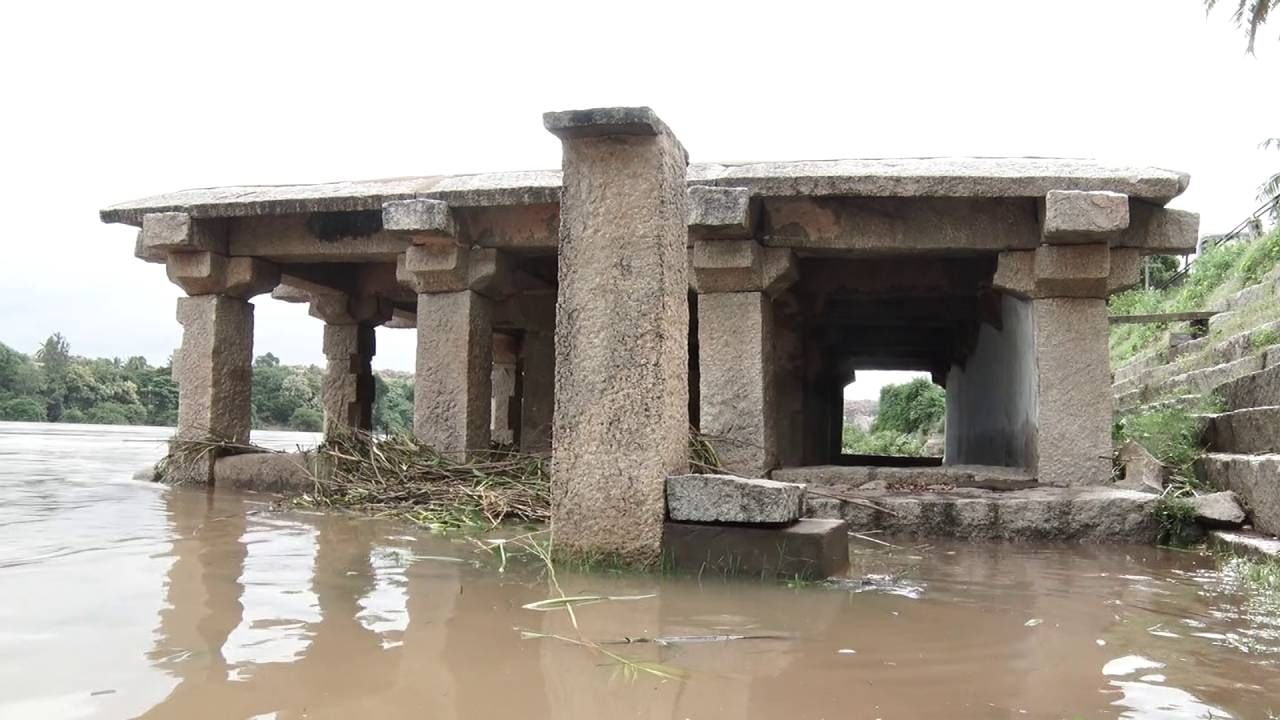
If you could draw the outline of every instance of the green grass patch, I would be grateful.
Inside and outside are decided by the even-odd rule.
[[[1179,285],[1162,290],[1133,289],[1113,296],[1109,302],[1109,312],[1114,315],[1151,314],[1209,309],[1215,303],[1235,291],[1257,283],[1280,262],[1280,228],[1251,242],[1235,242],[1210,248],[1199,256],[1186,277]],[[1110,336],[1110,354],[1113,367],[1117,367],[1155,345],[1170,329],[1169,323],[1113,325]]]
[[[1172,407],[1118,417],[1113,428],[1113,440],[1117,446],[1131,440],[1140,443],[1154,456],[1170,468],[1171,483],[1176,486],[1200,489],[1194,471],[1194,462],[1204,452],[1203,431],[1203,422],[1197,415],[1210,414],[1218,411],[1221,402],[1215,398],[1204,398],[1186,407]]]
[[[1200,539],[1200,531],[1196,524],[1194,507],[1190,501],[1181,497],[1166,496],[1161,498],[1155,506],[1154,513],[1159,525],[1158,544],[1174,547],[1187,547]]]

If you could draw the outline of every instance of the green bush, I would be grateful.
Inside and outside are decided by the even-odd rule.
[[[1185,498],[1167,497],[1157,501],[1154,512],[1159,525],[1158,544],[1176,547],[1185,547],[1199,539],[1200,533],[1195,521],[1195,509],[1191,502]]]
[[[7,400],[0,404],[0,420],[28,422],[42,422],[47,420],[47,412],[44,403],[32,397],[18,397]]]
[[[925,435],[940,426],[945,413],[946,400],[945,391],[925,378],[917,378],[908,383],[888,385],[881,389],[878,413],[872,427],[872,433],[887,432],[914,435]]]
[[[288,422],[288,427],[294,430],[310,432],[320,432],[323,428],[323,414],[319,411],[309,407],[300,407],[293,412]]]
[[[142,424],[146,419],[147,413],[146,409],[139,405],[128,405],[110,402],[105,402],[90,407],[84,413],[82,422],[93,424],[128,425],[135,424]]]
[[[847,454],[920,457],[925,455],[924,448],[925,440],[922,436],[905,434],[891,431],[866,432],[850,424],[843,427],[842,452]]]

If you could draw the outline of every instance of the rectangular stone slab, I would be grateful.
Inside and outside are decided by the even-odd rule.
[[[849,566],[847,524],[840,520],[804,519],[784,527],[757,527],[737,525],[719,525],[667,522],[664,527],[663,552],[664,566],[678,572],[767,579],[784,578],[820,579],[845,573]]]
[[[764,479],[750,479],[727,475],[689,474],[667,477],[666,484],[668,519],[675,521],[714,523],[766,523],[773,524],[790,523],[800,518],[804,500],[804,486]]]

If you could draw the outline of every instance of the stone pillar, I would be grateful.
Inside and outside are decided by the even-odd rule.
[[[408,234],[413,243],[397,260],[397,279],[417,292],[417,343],[414,434],[422,443],[457,458],[488,451],[491,438],[492,344],[493,296],[502,289],[506,258],[495,250],[476,248],[457,236],[458,228],[446,203],[425,198],[389,202],[383,205],[383,225],[387,230]]]
[[[1053,297],[1033,299],[1038,381],[1038,478],[1041,483],[1059,486],[1100,484],[1110,481],[1112,465],[1112,402],[1108,345],[1109,330],[1105,299]]]
[[[488,298],[472,290],[440,293],[423,293],[418,296],[414,432],[421,442],[444,453],[457,457],[488,450],[490,441],[492,349],[492,304]]]
[[[177,302],[177,319],[183,328],[182,343],[174,357],[173,374],[179,390],[178,424],[175,441],[210,440],[240,444],[249,443],[252,412],[253,307],[247,299],[273,289],[279,281],[279,269],[274,264],[251,257],[229,257],[226,253],[226,226],[218,220],[199,220],[177,212],[144,215],[138,243],[140,250],[156,259],[164,255],[168,278],[188,294]],[[194,454],[179,451],[167,471],[173,481],[212,483],[214,462],[219,453],[215,450]]]
[[[659,562],[665,509],[665,476],[688,471],[688,322],[686,153],[674,135],[649,108],[613,108],[546,114],[544,126],[564,142],[555,351],[555,410],[553,427],[552,502],[554,540],[559,551],[586,557],[608,555],[642,567]]]
[[[520,445],[521,451],[537,453],[550,451],[552,444],[552,429],[554,408],[555,364],[554,334],[540,330],[526,330],[521,344],[520,359],[522,382]]]
[[[371,364],[375,349],[375,328],[371,325],[357,323],[347,324],[326,324],[323,333],[323,350],[327,360],[322,386],[322,403],[324,414],[324,432],[327,438],[348,435],[355,431],[372,431],[372,416],[375,397],[375,384]]]
[[[492,337],[493,353],[491,380],[492,409],[491,414],[491,440],[500,445],[512,445],[515,441],[515,425],[512,418],[513,408],[517,411],[516,417],[518,418],[519,399],[515,397],[518,368],[516,345],[516,339],[504,333],[494,333]]]
[[[695,186],[689,189],[689,227],[695,243],[690,258],[692,288],[698,292],[698,337],[700,432],[708,438],[726,471],[749,477],[764,477],[776,466],[778,409],[775,402],[775,369],[772,296],[787,286],[796,276],[790,250],[762,247],[754,239],[739,236],[750,234],[750,196],[745,189]]]
[[[1052,191],[1046,196],[1041,245],[1033,251],[1001,252],[993,284],[996,289],[1031,299],[1035,341],[1036,393],[1035,452],[1027,454],[1034,458],[1040,483],[1058,486],[1102,484],[1110,481],[1112,413],[1106,299],[1110,289],[1122,281],[1113,276],[1110,243],[1129,226],[1129,201],[1125,195],[1102,192]],[[1131,261],[1115,269],[1121,274],[1132,274]]]
[[[253,336],[253,307],[247,300],[223,295],[201,295],[177,300],[177,318],[183,329],[182,343],[174,359],[173,372],[179,391],[177,439],[182,440],[215,439],[232,443],[247,444],[249,440],[252,409],[251,402]]]

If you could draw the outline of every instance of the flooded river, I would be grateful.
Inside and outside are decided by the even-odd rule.
[[[0,717],[7,718],[912,718],[1265,718],[1280,711],[1280,607],[1275,600],[1248,594],[1204,556],[1149,548],[950,544],[890,548],[855,540],[854,578],[839,587],[768,585],[707,579],[559,573],[564,593],[635,597],[577,607],[577,629],[562,608],[539,611],[521,607],[552,596],[538,564],[513,559],[500,573],[497,560],[464,538],[442,538],[386,521],[273,509],[271,498],[158,487],[129,479],[134,471],[162,455],[166,429],[0,423]],[[255,441],[280,448],[313,441],[310,435],[263,432]],[[648,664],[630,673],[611,656]],[[522,636],[521,630],[563,638]]]

